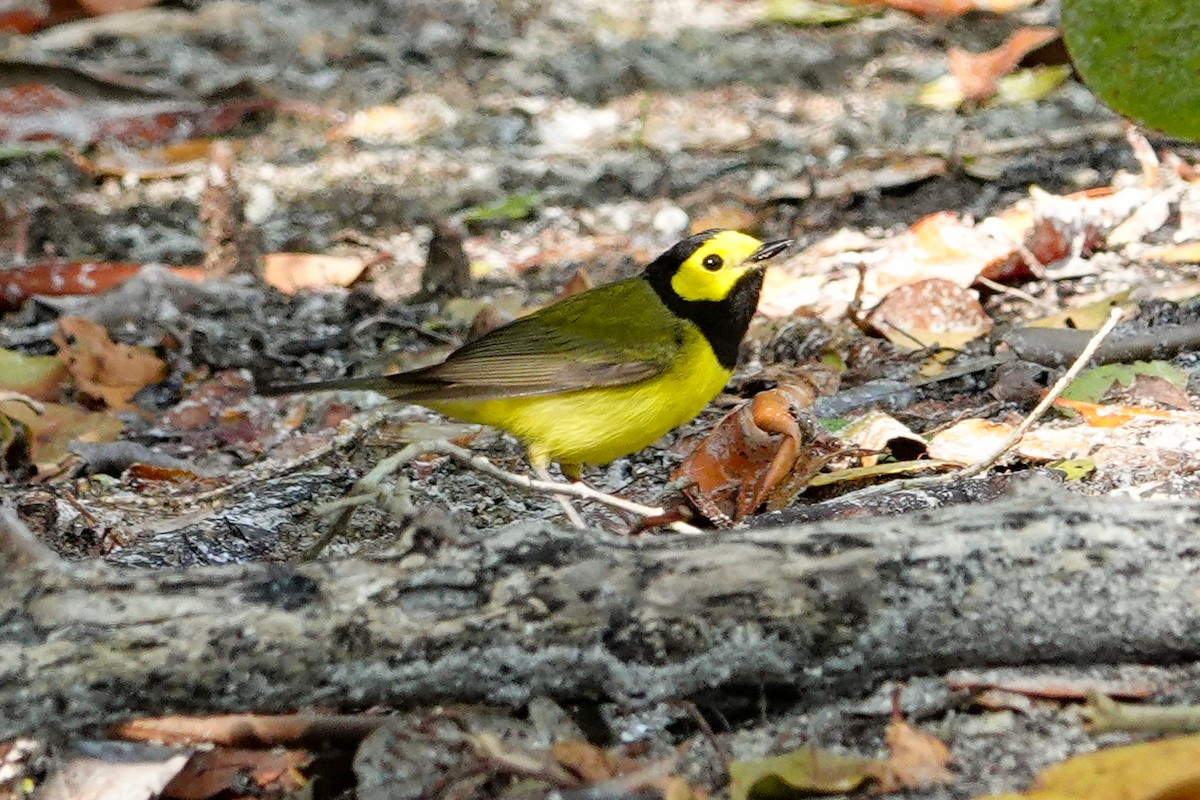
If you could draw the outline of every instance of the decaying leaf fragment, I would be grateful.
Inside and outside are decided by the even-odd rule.
[[[772,509],[784,506],[828,460],[832,453],[814,449],[804,450],[816,437],[816,429],[806,423],[805,412],[819,395],[829,393],[837,384],[837,375],[827,367],[811,365],[800,374],[772,389],[759,393],[748,403],[726,416],[684,460],[672,476],[692,505],[714,524],[727,526],[748,516],[765,503]]]

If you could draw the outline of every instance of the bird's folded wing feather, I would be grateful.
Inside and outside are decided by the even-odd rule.
[[[442,363],[413,372],[393,376],[400,397],[414,402],[481,399],[550,394],[589,388],[624,385],[651,378],[665,370],[678,347],[673,336],[674,321],[668,317],[647,321],[642,313],[638,322],[625,318],[626,302],[647,300],[615,293],[609,302],[572,302],[573,297],[466,344]]]

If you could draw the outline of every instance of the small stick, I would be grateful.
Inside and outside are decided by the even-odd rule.
[[[1083,709],[1086,730],[1092,734],[1113,732],[1140,733],[1152,733],[1160,735],[1194,733],[1200,730],[1200,706],[1191,705],[1177,706],[1142,706],[1118,702],[1098,692],[1091,692]]]
[[[647,506],[600,491],[581,482],[566,483],[545,479],[536,479],[502,470],[482,456],[475,455],[468,450],[445,441],[428,441],[411,444],[380,462],[357,483],[356,490],[359,494],[370,495],[378,494],[378,487],[385,477],[394,472],[403,464],[423,454],[434,453],[448,456],[462,464],[512,486],[562,497],[596,501],[616,509],[644,517],[662,516],[664,509]],[[323,505],[316,512],[343,511],[361,502],[347,498]],[[667,527],[680,533],[700,533],[699,529],[682,522],[674,522]]]
[[[1053,314],[1060,310],[1050,303],[1022,290],[1002,284],[979,274],[976,278],[976,282],[998,293],[1016,298],[1029,303],[1048,313]]]
[[[988,457],[950,476],[957,479],[972,477],[981,473],[992,466],[1015,446],[1038,420],[1044,415],[1063,392],[1086,367],[1101,345],[1118,323],[1123,313],[1119,308],[1112,308],[1104,324],[1098,329],[1075,361],[1055,383],[1029,415],[1014,429],[1003,443]]]
[[[1069,368],[1047,392],[1039,403],[1022,421],[993,453],[976,463],[956,471],[942,475],[893,481],[869,487],[844,495],[841,499],[865,496],[882,492],[922,488],[950,483],[979,475],[994,465],[1018,443],[1029,430],[1047,411],[1090,361],[1096,352],[1115,327],[1122,314],[1121,309],[1113,308],[1104,324],[1098,329]]]

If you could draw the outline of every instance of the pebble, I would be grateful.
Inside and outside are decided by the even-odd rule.
[[[654,230],[665,236],[677,236],[687,230],[689,222],[689,215],[682,209],[673,205],[667,205],[660,209],[654,216],[652,223]]]

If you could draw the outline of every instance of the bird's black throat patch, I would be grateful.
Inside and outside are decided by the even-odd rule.
[[[756,310],[765,272],[761,269],[751,270],[741,277],[727,297],[719,301],[692,301],[681,298],[670,285],[675,269],[658,264],[669,252],[649,266],[643,275],[669,310],[678,316],[695,324],[711,346],[719,363],[726,369],[733,370],[736,364],[741,343]],[[674,265],[677,266],[695,250],[695,246]]]

